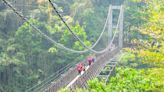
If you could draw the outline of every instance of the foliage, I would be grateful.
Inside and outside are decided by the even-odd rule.
[[[145,92],[149,92],[154,90],[151,90],[157,87],[153,85],[157,84],[156,83],[156,79],[157,81],[156,77],[152,77],[148,78],[147,77],[143,75],[146,71],[142,70],[137,70],[129,68],[125,68],[123,71],[122,68],[118,68],[118,75],[117,73],[116,77],[112,77],[108,85],[109,90],[113,92],[113,90],[117,92],[118,91],[131,91],[136,92],[134,91]]]
[[[139,37],[140,38],[133,38],[135,39],[131,40],[131,43],[136,44],[137,48],[136,46],[134,50],[130,49],[127,51],[131,52],[136,55],[136,57],[140,59],[141,62],[146,63],[150,63],[154,64],[154,63],[160,66],[162,66],[162,64],[160,64],[164,62],[164,54],[163,35],[164,37],[163,30],[163,24],[162,22],[163,18],[162,9],[163,5],[160,3],[163,1],[160,0],[158,1],[151,0],[143,2],[137,1],[141,4],[145,4],[144,5],[143,7],[138,7],[139,11],[136,12],[142,12],[141,14],[147,16],[142,16],[145,20],[146,18],[146,22],[142,23],[139,23],[139,26],[134,26],[136,25],[131,24],[132,26],[137,27],[137,29],[133,29],[131,30],[135,30],[141,34],[135,35]],[[144,38],[144,36],[147,36],[147,38]],[[142,19],[137,19],[140,20]],[[155,5],[155,9],[154,7]],[[132,8],[133,10],[133,7]]]
[[[98,81],[98,79],[96,79],[88,81],[88,85],[89,89],[87,89],[91,92],[97,92],[98,91],[103,92],[107,92],[106,85],[103,83]]]
[[[95,79],[88,81],[88,90],[83,90],[83,92],[119,92],[117,91],[126,92],[158,92],[163,92],[164,88],[163,82],[164,83],[163,75],[158,74],[161,72],[163,72],[163,69],[157,68],[152,68],[154,69],[148,70],[138,70],[131,68],[120,67],[118,68],[117,69],[117,73],[115,77],[111,77],[109,84],[105,85],[105,84],[99,81],[97,80],[99,79]],[[158,71],[158,73],[152,73],[152,70],[154,71]],[[76,92],[80,92],[82,91],[76,90]],[[67,92],[69,91],[65,91],[63,92]],[[154,76],[155,75],[157,76]]]

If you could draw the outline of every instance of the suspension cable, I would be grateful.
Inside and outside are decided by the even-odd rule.
[[[64,46],[64,45],[57,42],[48,36],[35,26],[29,22],[27,18],[26,18],[20,13],[10,4],[9,3],[8,1],[4,0],[2,1],[10,8],[15,12],[13,13],[15,13],[21,18],[24,20],[38,32],[44,37],[52,43],[56,45],[55,46],[61,49],[62,49],[75,53],[80,53],[80,54],[88,52],[88,50],[86,50],[80,51],[71,49]],[[100,52],[96,52],[95,50],[91,50],[98,54],[102,54]]]

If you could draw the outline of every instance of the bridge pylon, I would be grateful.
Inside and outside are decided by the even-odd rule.
[[[123,6],[124,5],[110,5],[111,9],[108,20],[108,30],[109,40],[110,42],[113,36],[113,32],[115,29],[119,31],[118,45],[120,49],[121,48],[123,47],[123,26],[124,16],[123,11],[124,13]],[[113,23],[114,21],[113,22],[114,18],[113,20],[114,14],[113,12],[118,11],[119,9],[120,16],[120,20],[119,17],[119,13],[118,16],[118,21],[119,19],[118,24],[119,25],[114,25],[117,24],[117,23]],[[116,29],[117,28],[119,29]]]

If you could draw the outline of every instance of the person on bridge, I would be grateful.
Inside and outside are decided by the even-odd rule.
[[[87,59],[89,66],[93,63],[94,63],[95,59],[94,55],[90,55],[90,57],[89,55]]]
[[[77,64],[76,68],[79,74],[81,74],[82,71],[85,71],[85,68],[83,63],[78,63],[80,64]]]

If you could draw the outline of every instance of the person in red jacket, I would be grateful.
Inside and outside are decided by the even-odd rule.
[[[80,64],[77,64],[76,68],[79,74],[81,74],[82,71],[85,71],[85,67],[84,67],[83,63],[78,63]]]

